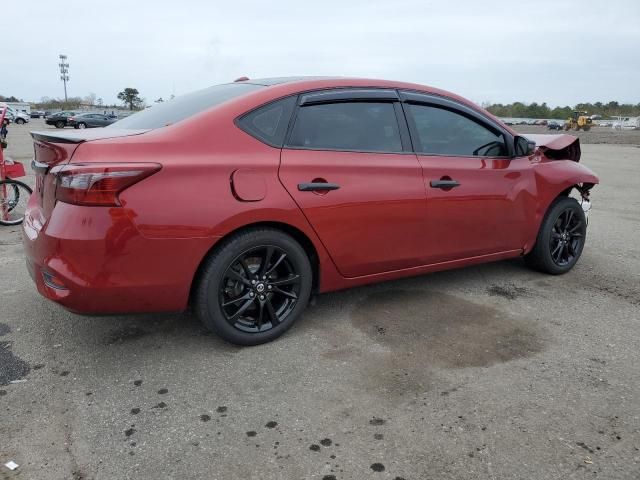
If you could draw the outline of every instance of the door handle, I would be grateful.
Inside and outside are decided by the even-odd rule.
[[[447,189],[454,188],[460,186],[460,184],[458,181],[449,179],[450,180],[444,180],[440,179],[442,180],[434,180],[430,181],[430,186],[433,188]]]
[[[298,184],[298,191],[327,191],[336,190],[341,187],[337,184],[333,183],[321,182],[312,182],[308,183],[302,183]]]

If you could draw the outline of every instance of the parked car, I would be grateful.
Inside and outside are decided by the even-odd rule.
[[[565,135],[522,136],[479,107],[455,94],[415,84],[376,80],[335,78],[281,78],[241,81],[211,87],[149,108],[99,130],[33,132],[37,190],[29,201],[23,225],[23,242],[29,270],[40,294],[75,312],[94,313],[180,311],[191,305],[205,326],[230,342],[246,345],[260,344],[282,335],[305,310],[311,294],[496,260],[523,256],[529,266],[554,275],[568,272],[578,261],[585,243],[589,191],[599,180],[580,160],[576,137]],[[582,203],[567,194],[574,189]]]
[[[72,126],[77,129],[103,127],[114,123],[118,119],[106,115],[94,113],[83,113],[70,116],[67,119],[67,125]]]
[[[30,119],[29,115],[23,112],[19,112],[15,111],[13,113],[14,117],[14,121],[15,123],[20,125],[24,124],[29,123]]]
[[[19,111],[15,110],[12,106],[7,105],[4,103],[0,103],[0,107],[6,107],[6,113],[5,118],[9,119],[10,123],[13,123],[21,125],[29,122],[30,118],[26,113]]]
[[[55,127],[61,129],[68,125],[67,121],[70,116],[76,115],[76,112],[70,111],[63,111],[59,112],[56,112],[44,118],[47,125],[54,125]]]
[[[44,118],[45,116],[45,112],[43,111],[31,111],[30,116],[30,118]]]
[[[565,125],[559,123],[555,121],[550,121],[549,123],[548,121],[547,128],[549,130],[563,130],[563,126]]]

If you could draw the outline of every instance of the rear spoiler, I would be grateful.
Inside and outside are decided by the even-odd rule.
[[[88,141],[113,138],[138,135],[148,132],[150,129],[128,129],[106,128],[97,128],[95,129],[88,129],[69,131],[62,130],[58,131],[53,130],[49,131],[37,131],[31,132],[32,138],[37,141],[49,143],[65,143],[76,144]]]
[[[575,136],[566,134],[529,134],[525,137],[535,142],[537,149],[547,157],[551,159],[562,160],[566,159],[579,162],[581,155],[581,151],[579,138]]]

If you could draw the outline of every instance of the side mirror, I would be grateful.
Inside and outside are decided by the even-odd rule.
[[[516,157],[525,156],[530,156],[535,152],[536,144],[535,142],[526,138],[521,136],[517,136],[514,140],[515,154]]]

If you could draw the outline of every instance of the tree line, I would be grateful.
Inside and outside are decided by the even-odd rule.
[[[483,107],[493,114],[499,117],[524,118],[567,119],[573,110],[585,111],[590,115],[599,115],[604,118],[611,118],[617,116],[640,116],[640,104],[622,104],[616,101],[611,101],[607,103],[598,102],[592,103],[580,103],[574,106],[556,107],[552,108],[545,104],[516,102],[508,104],[495,103],[497,104],[483,103]],[[103,100],[97,97],[95,93],[91,93],[85,97],[70,97],[66,100],[58,98],[43,97],[40,102],[35,102],[34,107],[41,110],[70,110],[77,109],[83,104],[99,108],[118,108],[115,104],[111,105],[103,104]],[[147,106],[145,99],[140,96],[139,92],[136,88],[128,87],[117,94],[117,98],[130,110],[141,110]],[[13,96],[7,97],[0,95],[0,101],[11,102],[23,101]],[[155,103],[163,102],[163,98],[158,98]]]
[[[82,106],[86,106],[98,108],[117,108],[116,104],[109,105],[104,103],[102,98],[98,98],[95,93],[90,93],[83,98],[79,96],[69,97],[66,99],[58,98],[42,97],[39,102],[30,102],[37,110],[73,110],[78,109]],[[131,110],[140,110],[145,108],[146,104],[144,99],[140,97],[138,89],[128,87],[117,94],[117,98],[127,107]],[[23,100],[13,96],[7,97],[0,94],[0,101],[7,102],[22,102]],[[163,101],[159,99],[155,102]]]
[[[568,106],[551,108],[545,103],[539,104],[535,102],[528,104],[520,102],[516,102],[509,104],[483,104],[483,107],[493,114],[499,117],[551,119],[567,119],[574,110],[586,111],[588,115],[599,115],[605,118],[611,118],[617,116],[640,116],[640,103],[636,104],[621,104],[615,101],[606,103],[599,102],[591,103],[579,103],[572,107]]]

